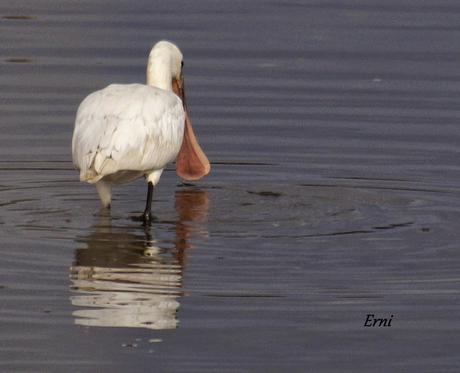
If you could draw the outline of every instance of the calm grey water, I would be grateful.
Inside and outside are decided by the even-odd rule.
[[[362,372],[457,372],[460,361],[460,276],[460,166],[460,4],[456,1],[210,1],[81,1],[22,0],[0,3],[0,371],[93,372],[228,372],[261,371]],[[131,219],[142,211],[146,191],[143,180],[116,189],[112,214],[101,213],[94,188],[80,183],[70,160],[70,144],[75,110],[85,95],[110,83],[143,82],[147,55],[152,44],[161,39],[176,41],[184,53],[189,105],[196,132],[213,165],[211,176],[192,185],[181,185],[172,168],[165,172],[154,198],[155,224],[147,230]],[[393,318],[391,327],[367,328],[363,326],[368,313]]]

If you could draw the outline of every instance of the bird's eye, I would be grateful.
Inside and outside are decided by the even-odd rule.
[[[184,65],[184,62],[182,60],[181,62],[181,66],[183,69]]]

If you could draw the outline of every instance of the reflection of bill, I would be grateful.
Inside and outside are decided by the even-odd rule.
[[[78,293],[70,298],[73,306],[86,307],[73,312],[76,324],[88,326],[141,327],[153,329],[174,329],[177,325],[176,313],[179,307],[178,299],[181,294],[182,273],[186,259],[185,250],[190,247],[189,238],[198,235],[207,235],[204,225],[208,210],[208,200],[206,191],[192,189],[177,191],[175,204],[178,218],[175,222],[175,247],[171,249],[159,249],[150,233],[141,229],[137,232],[132,228],[112,227],[110,216],[102,216],[91,234],[81,239],[88,247],[75,250],[75,262],[71,269],[72,290]]]

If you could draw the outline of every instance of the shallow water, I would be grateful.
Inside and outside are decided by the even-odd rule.
[[[378,371],[457,372],[459,363],[460,232],[459,101],[460,5],[453,1],[334,1],[170,2],[165,3],[108,1],[22,1],[0,5],[0,82],[2,89],[0,104],[0,334],[0,370],[5,371],[277,371]],[[143,82],[148,48],[158,39],[173,39],[184,52],[189,105],[198,136],[212,163],[212,175],[190,186],[179,183],[172,167],[165,172],[154,196],[155,223],[147,229],[132,219],[142,210],[146,191],[142,180],[117,188],[111,214],[101,212],[94,188],[80,183],[70,160],[70,142],[75,111],[83,96],[110,83]],[[392,327],[368,328],[363,326],[368,313],[381,317],[393,316]]]

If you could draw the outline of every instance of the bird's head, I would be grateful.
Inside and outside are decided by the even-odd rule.
[[[158,41],[153,47],[149,55],[147,70],[147,84],[150,85],[167,90],[172,90],[172,84],[174,80],[181,81],[182,77],[183,55],[176,45],[168,41]]]
[[[147,84],[166,90],[172,91],[181,99],[185,113],[185,118],[184,135],[182,145],[176,160],[176,171],[179,176],[186,180],[196,180],[206,175],[210,172],[210,165],[209,161],[198,143],[193,131],[191,121],[187,109],[184,84],[183,69],[184,66],[182,53],[176,45],[167,41],[160,41],[154,45],[150,53],[147,68]]]

